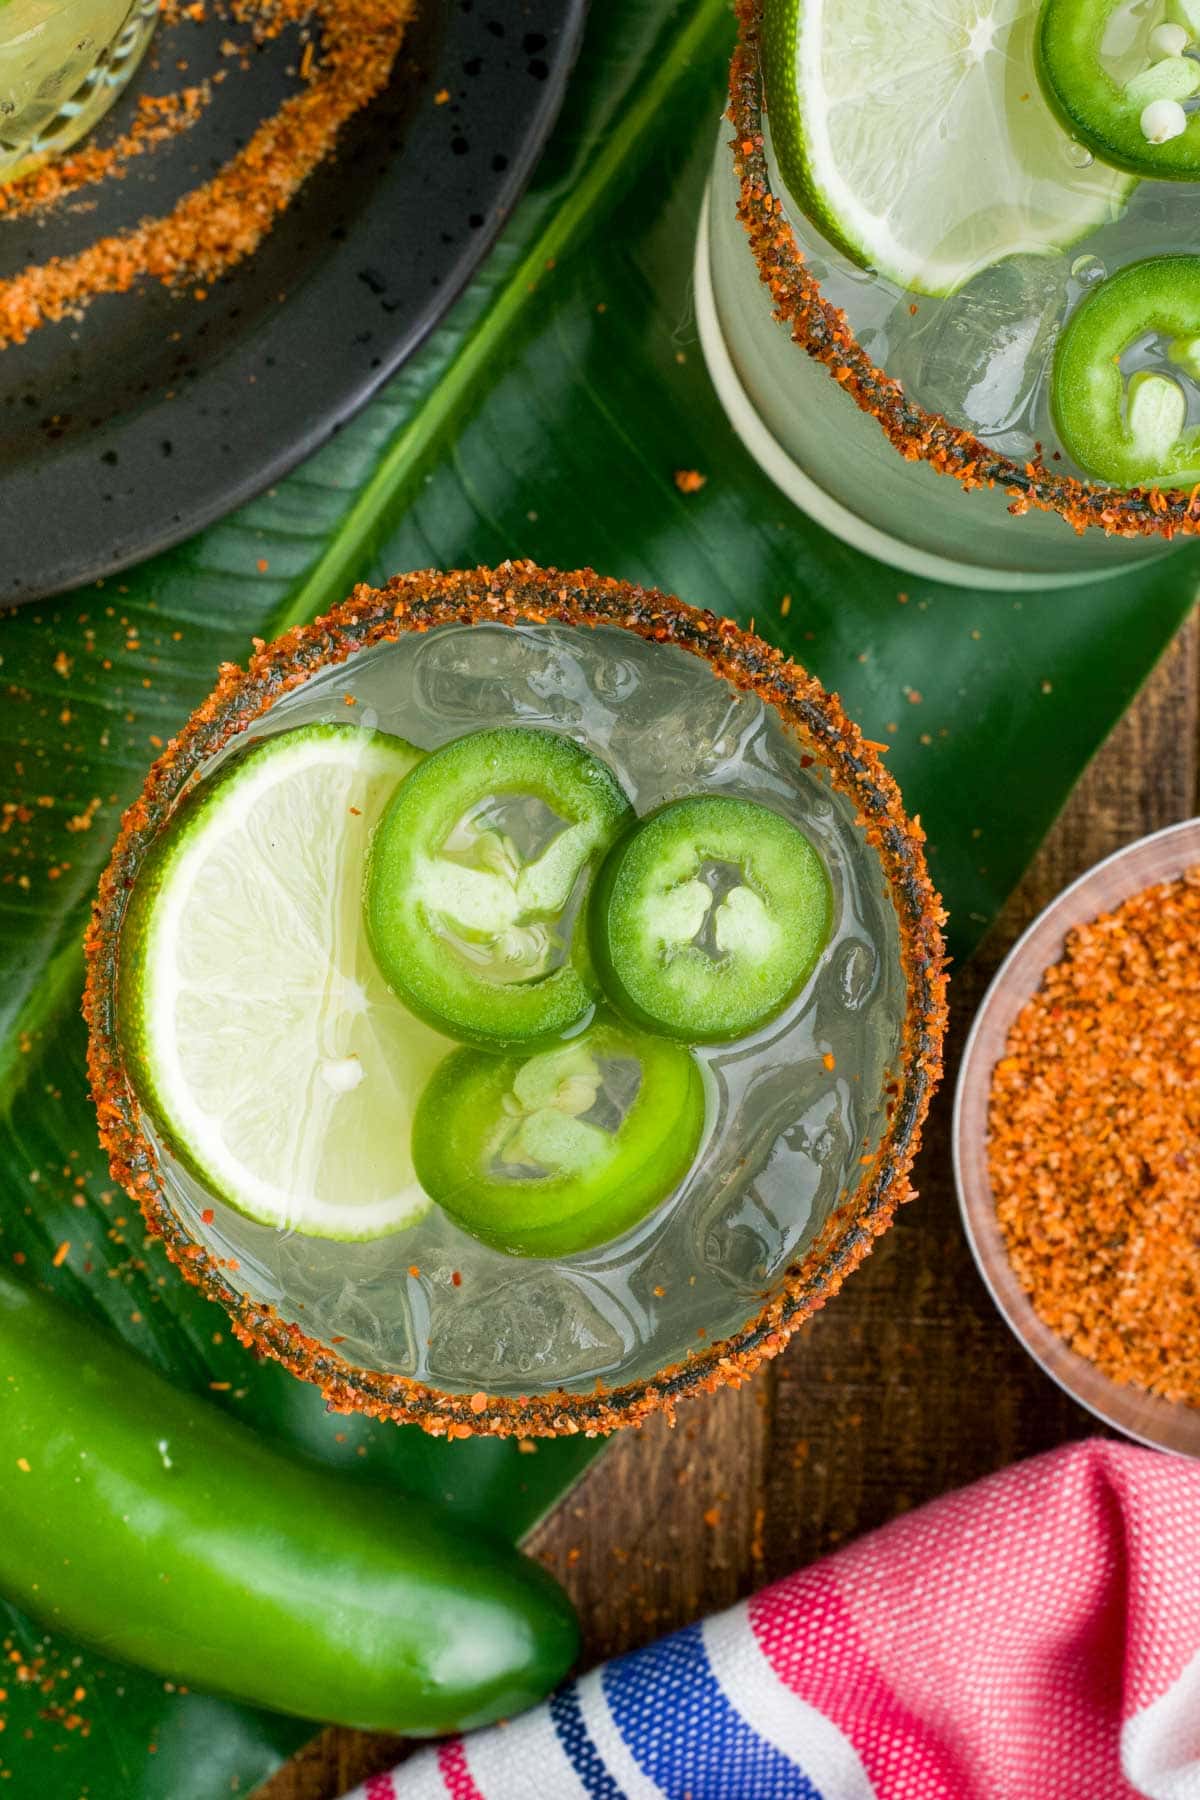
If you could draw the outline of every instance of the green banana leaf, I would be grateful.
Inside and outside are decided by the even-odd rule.
[[[1198,564],[1185,550],[1139,573],[1064,594],[982,595],[904,579],[819,532],[773,490],[735,441],[709,388],[696,341],[690,301],[691,249],[732,33],[727,0],[605,0],[595,8],[562,123],[506,235],[443,329],[354,425],[277,490],[175,552],[117,580],[0,620],[0,1259],[117,1330],[139,1354],[296,1451],[342,1468],[348,1488],[367,1480],[441,1497],[469,1529],[484,1519],[518,1537],[572,1483],[596,1445],[439,1444],[411,1431],[326,1415],[317,1394],[232,1344],[222,1314],[184,1289],[106,1174],[85,1095],[79,944],[91,893],[117,824],[151,757],[207,690],[219,662],[341,598],[353,582],[411,567],[465,565],[517,555],[654,582],[757,627],[838,689],[869,735],[890,745],[890,763],[929,832],[935,871],[952,912],[954,954],[967,954],[1005,898],[1085,763],[1128,703],[1192,602]],[[1,1685],[0,1791],[105,1800],[203,1800],[250,1791],[307,1733],[308,1728],[220,1700],[185,1694],[45,1634],[0,1603]],[[698,493],[680,494],[672,475],[694,467],[708,478]]]

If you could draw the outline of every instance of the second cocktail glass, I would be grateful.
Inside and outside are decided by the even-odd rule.
[[[1123,0],[1090,13],[1112,15],[1088,80],[1112,89],[1118,111],[1154,166],[1142,176],[1109,163],[1065,127],[1042,89],[1040,36],[1060,13],[1088,12],[1070,0],[919,0],[865,9],[846,0],[741,0],[729,124],[722,126],[696,255],[697,311],[706,358],[732,423],[775,482],[830,531],[903,570],[983,588],[1092,581],[1160,554],[1199,522],[1188,450],[1200,411],[1200,382],[1187,350],[1200,318],[1168,321],[1153,294],[1134,298],[1103,341],[1076,330],[1085,376],[1061,359],[1068,328],[1129,265],[1158,257],[1172,294],[1191,281],[1183,146],[1200,159],[1200,123],[1190,99],[1178,111],[1188,134],[1162,147],[1142,139],[1137,99],[1146,81],[1200,87],[1199,15],[1186,29],[1168,15],[1191,0]],[[1137,486],[1094,463],[1090,453],[1107,434],[1113,470],[1150,469]],[[1080,430],[1078,401],[1109,370]]]

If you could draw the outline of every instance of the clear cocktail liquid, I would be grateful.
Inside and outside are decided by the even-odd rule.
[[[442,1389],[507,1395],[640,1379],[739,1328],[863,1173],[862,1159],[885,1127],[885,1088],[897,1060],[905,1000],[895,915],[880,866],[846,800],[835,792],[771,709],[716,677],[699,657],[613,629],[480,626],[411,633],[322,673],[272,708],[257,736],[321,719],[377,726],[428,750],[480,727],[518,723],[560,730],[584,743],[613,766],[640,814],[666,800],[699,791],[739,794],[780,810],[806,832],[825,858],[835,893],[835,930],[812,981],[788,1011],[749,1040],[696,1052],[705,1070],[708,1105],[703,1146],[683,1186],[622,1239],[558,1262],[523,1259],[489,1249],[456,1227],[435,1207],[417,1226],[359,1245],[312,1239],[250,1222],[212,1198],[164,1151],[162,1161],[168,1197],[194,1237],[239,1265],[236,1282],[357,1365],[421,1378]]]
[[[902,382],[907,393],[925,408],[969,429],[988,445],[1023,463],[1040,447],[1056,468],[1083,475],[1059,444],[1050,406],[1049,368],[1060,326],[1089,288],[1127,264],[1152,255],[1193,250],[1200,244],[1193,189],[1170,182],[1137,182],[1119,215],[1065,250],[1011,256],[978,273],[953,295],[940,300],[899,288],[877,273],[864,271],[827,242],[796,205],[788,209],[789,219],[826,298],[845,310],[856,337],[873,361]],[[1150,32],[1167,17],[1166,0],[1133,0],[1114,14],[1105,41],[1107,67],[1120,83],[1145,66]],[[1048,172],[1067,189],[1086,182],[1094,158],[1084,146],[1063,135],[1061,168]],[[1126,375],[1151,366],[1181,377],[1151,332],[1121,359]],[[1200,420],[1200,389],[1184,375],[1191,425]],[[777,195],[788,193],[772,157],[772,184]],[[1020,138],[1020,99],[1010,111],[1011,128]],[[1043,107],[1047,103],[1035,88],[1024,103]],[[969,145],[959,151],[969,161]]]

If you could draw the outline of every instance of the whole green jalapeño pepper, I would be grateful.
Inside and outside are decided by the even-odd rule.
[[[209,1403],[177,1390],[92,1324],[0,1274],[0,1592],[50,1626],[171,1679],[307,1718],[408,1734],[429,1734],[482,1724],[530,1706],[560,1681],[577,1654],[577,1629],[567,1596],[543,1570],[508,1546],[463,1534],[425,1505],[348,1485],[330,1472],[288,1460]]]

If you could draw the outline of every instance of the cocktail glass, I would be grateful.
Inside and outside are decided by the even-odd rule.
[[[149,42],[159,14],[158,0],[5,0],[0,6],[0,180],[7,180],[46,159],[62,154],[98,122],[131,78]]]
[[[1191,495],[1119,490],[1091,483],[1062,456],[1053,440],[1045,373],[1060,319],[1100,276],[1142,256],[1189,247],[1181,238],[1177,184],[1143,182],[1120,217],[1060,253],[1014,258],[973,278],[961,293],[941,300],[902,290],[856,266],[809,221],[781,179],[772,151],[761,56],[765,0],[738,0],[739,41],[732,65],[730,119],[722,122],[697,244],[695,279],[698,326],[710,373],[732,424],[763,469],[794,502],[841,539],[911,574],[985,588],[1041,587],[1089,582],[1164,554],[1173,539],[1200,526]],[[990,427],[955,411],[969,380],[993,412]],[[1013,77],[1023,103],[1042,105],[1032,65]],[[1037,3],[996,10],[1027,15],[1031,32]],[[1063,133],[1063,154],[1093,160]]]
[[[494,571],[398,577],[378,592],[363,588],[327,617],[258,651],[245,672],[232,668],[155,766],[127,816],[104,878],[89,938],[87,999],[92,1087],[113,1169],[185,1275],[228,1310],[240,1337],[321,1387],[331,1407],[419,1423],[435,1435],[601,1433],[748,1375],[841,1285],[909,1194],[909,1170],[939,1069],[944,1006],[942,916],[925,867],[921,836],[874,751],[817,682],[753,635],[650,589],[512,563]],[[571,736],[611,764],[639,812],[701,787],[758,799],[797,822],[823,854],[835,890],[835,929],[814,978],[789,1010],[744,1042],[697,1050],[707,1095],[705,1137],[686,1179],[648,1217],[613,1241],[558,1260],[507,1255],[462,1232],[436,1207],[416,1226],[364,1243],[328,1241],[255,1223],[208,1193],[173,1155],[135,1090],[122,1046],[119,972],[129,895],[182,799],[249,740],[305,723],[351,720],[431,749],[479,726],[530,725]]]

